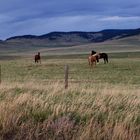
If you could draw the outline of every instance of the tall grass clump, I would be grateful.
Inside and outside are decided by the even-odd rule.
[[[11,84],[7,83],[0,84],[0,139],[4,140],[9,139],[13,140],[18,139],[28,139],[55,140],[53,139],[62,140],[62,139],[69,140],[109,140],[139,140],[140,136],[140,96],[139,89],[130,86],[102,84],[93,84],[91,87],[91,84],[71,84],[68,90],[64,90],[63,84],[59,83],[49,83],[46,85],[42,83],[27,82],[25,83],[15,83]]]

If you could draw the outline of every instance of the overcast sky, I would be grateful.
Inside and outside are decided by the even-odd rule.
[[[56,31],[97,31],[105,29],[127,29],[140,28],[140,0],[0,0],[0,39],[5,39],[12,36],[30,34],[37,35],[41,35],[49,32]]]

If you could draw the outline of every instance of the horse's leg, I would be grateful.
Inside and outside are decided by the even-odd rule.
[[[35,58],[35,63],[37,63],[37,60]]]
[[[88,58],[89,66],[92,67],[92,59],[90,58]]]
[[[104,60],[105,64],[108,63],[108,57],[105,57]]]
[[[91,60],[91,69],[93,66],[93,62]]]
[[[93,63],[93,67],[97,66],[95,64],[95,60]]]
[[[100,57],[96,56],[97,63],[99,63],[99,58]]]
[[[106,64],[106,60],[107,59],[103,58],[104,60],[104,64]]]
[[[106,61],[108,64],[108,56],[106,56]]]
[[[107,60],[107,58],[105,58],[105,64],[108,63]]]
[[[96,68],[97,61],[95,59],[94,64],[95,62],[95,66]]]
[[[89,66],[91,66],[91,62],[89,60]]]
[[[88,62],[90,66],[90,59],[88,57]]]

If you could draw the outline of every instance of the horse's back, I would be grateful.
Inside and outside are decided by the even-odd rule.
[[[35,55],[35,57],[34,58],[39,60],[40,58],[40,56],[39,55]]]
[[[89,60],[92,62],[96,61],[96,55],[91,55],[90,57],[89,55]]]
[[[99,53],[101,59],[102,58],[108,57],[108,54],[106,53]]]

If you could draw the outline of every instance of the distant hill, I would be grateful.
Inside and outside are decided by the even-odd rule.
[[[31,35],[18,36],[12,37],[2,41],[0,39],[0,55],[21,55],[21,52],[24,56],[26,54],[33,53],[33,54],[38,51],[45,54],[52,54],[56,53],[61,54],[61,53],[65,54],[70,53],[86,53],[90,52],[90,50],[94,49],[100,52],[100,51],[115,52],[119,52],[126,51],[124,52],[131,51],[140,51],[140,27],[139,29],[117,30],[112,29],[108,30],[105,30],[97,32],[52,32],[41,36]]]
[[[28,43],[34,45],[47,45],[45,44],[52,45],[59,45],[57,44],[64,45],[76,45],[88,43],[92,43],[103,42],[109,40],[114,40],[123,38],[131,36],[140,35],[140,28],[138,29],[128,29],[124,30],[116,29],[104,30],[97,32],[75,32],[77,31],[71,32],[53,32],[43,35],[39,36],[31,35],[18,36],[12,37],[7,39],[6,42],[14,42],[28,44]]]

